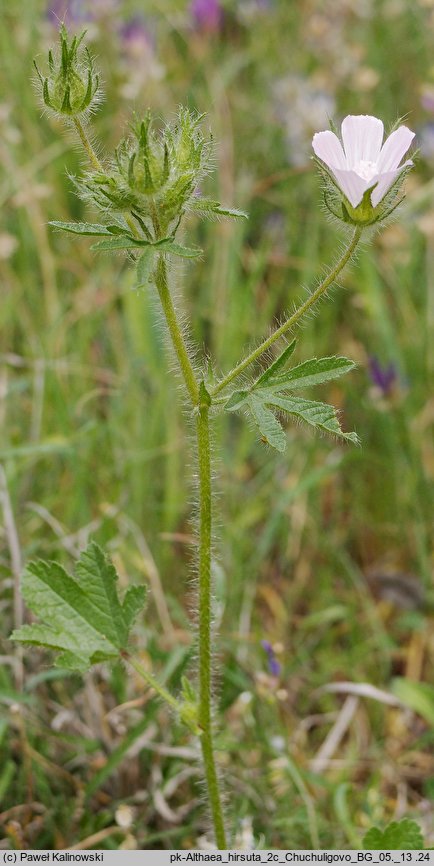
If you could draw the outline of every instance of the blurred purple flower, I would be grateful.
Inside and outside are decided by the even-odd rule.
[[[420,100],[420,103],[423,109],[428,112],[434,113],[434,90],[432,87],[428,87],[423,90]]]
[[[429,122],[419,129],[418,134],[418,140],[420,147],[420,152],[423,158],[431,161],[434,157],[434,122]]]
[[[281,671],[281,666],[279,662],[276,657],[275,653],[272,646],[270,642],[266,640],[262,640],[261,645],[266,653],[268,662],[269,673],[273,676],[278,677]]]
[[[142,46],[153,46],[153,40],[145,21],[141,16],[136,15],[124,23],[120,29],[120,35],[122,40],[128,49],[131,49],[133,53]]]
[[[51,0],[48,5],[46,14],[49,21],[57,27],[61,21],[67,24],[80,23],[89,20],[90,16],[89,10],[83,0]]]
[[[159,81],[165,76],[165,68],[160,61],[157,48],[153,19],[139,13],[119,23],[118,34],[121,50],[121,72],[124,80],[120,88],[121,95],[128,100],[136,100],[148,85],[150,81]]]
[[[65,22],[66,25],[71,24],[80,24],[93,21],[97,19],[113,13],[118,5],[118,0],[49,0],[46,14],[48,18],[57,28],[60,22]]]
[[[223,18],[223,10],[219,0],[191,0],[190,7],[190,14],[197,29],[211,33],[219,30],[221,26]]]
[[[396,366],[392,361],[386,366],[382,365],[376,356],[372,356],[369,360],[369,368],[371,380],[374,385],[379,388],[383,395],[386,396],[390,393],[392,386],[397,382],[397,371]]]

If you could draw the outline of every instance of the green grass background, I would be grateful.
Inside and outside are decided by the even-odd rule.
[[[142,657],[174,691],[195,657],[189,627],[195,611],[192,569],[193,442],[155,296],[132,291],[132,275],[123,258],[92,254],[88,240],[52,233],[48,219],[82,219],[89,213],[73,194],[67,172],[81,172],[85,160],[57,122],[43,115],[31,84],[33,56],[42,58],[56,33],[42,2],[0,2],[0,286],[0,494],[4,520],[0,532],[0,848],[122,847],[155,848],[196,847],[209,833],[193,742],[153,697],[120,668],[95,670],[83,679],[53,669],[50,655],[25,651],[23,689],[20,654],[7,639],[20,611],[15,588],[22,563],[33,557],[57,558],[69,567],[90,536],[111,554],[123,582],[150,582],[152,599],[135,635]],[[400,219],[370,240],[329,298],[300,331],[297,359],[337,352],[355,359],[359,367],[344,380],[311,393],[338,405],[345,428],[358,431],[362,448],[345,447],[293,425],[283,456],[267,450],[244,420],[227,415],[217,422],[215,436],[216,511],[215,578],[220,762],[234,844],[257,842],[271,848],[357,847],[367,827],[407,815],[417,819],[434,845],[433,480],[434,259],[433,156],[425,146],[409,181]],[[399,116],[428,140],[433,116],[421,99],[434,83],[434,4],[426,0],[273,2],[262,12],[252,3],[227,3],[223,32],[209,35],[192,30],[187,3],[100,3],[87,37],[102,69],[106,98],[93,126],[104,154],[126,130],[131,113],[151,107],[160,117],[171,117],[181,102],[206,113],[216,141],[216,172],[204,184],[205,193],[250,213],[246,224],[190,222],[186,238],[204,248],[203,260],[172,269],[172,279],[199,353],[209,353],[223,373],[312,287],[339,248],[342,236],[323,214],[320,183],[310,160],[310,136],[316,127],[314,93],[328,93],[337,120],[347,113],[376,113],[389,128]],[[152,46],[134,55],[126,49],[118,28],[140,14],[152,34]],[[401,696],[403,707],[326,689],[348,681]],[[371,384],[368,358],[375,356],[398,371],[393,388],[385,396]],[[261,639],[275,644],[282,670],[278,680],[269,674]]]

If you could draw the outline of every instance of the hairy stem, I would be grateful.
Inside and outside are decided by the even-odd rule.
[[[296,324],[304,314],[308,312],[333,283],[350,259],[358,244],[362,232],[362,228],[356,227],[348,247],[344,252],[331,271],[298,309],[278,328],[218,383],[211,392],[212,397],[216,396],[251,364],[259,358],[277,340]]]
[[[225,828],[214,755],[211,707],[212,681],[211,648],[211,544],[212,520],[209,409],[210,399],[203,385],[201,385],[199,408],[196,422],[197,434],[200,497],[199,586],[199,724],[202,730],[201,745],[211,810],[218,849],[225,850],[226,846]]]
[[[212,667],[211,642],[211,537],[212,515],[209,414],[210,398],[203,384],[199,387],[177,319],[167,281],[167,272],[164,257],[160,256],[155,275],[155,280],[172,341],[192,404],[196,411],[196,419],[200,505],[199,548],[198,576],[199,583],[199,724],[201,731],[201,746],[210,808],[218,849],[226,849],[226,839],[220,793],[214,755],[211,705]]]
[[[99,160],[93,148],[82,124],[78,117],[74,117],[73,120],[75,128],[83,146],[86,152],[90,162],[93,168],[98,171],[102,170],[102,165]]]
[[[166,264],[163,256],[160,256],[157,266],[155,276],[155,281],[171,338],[189,395],[194,406],[197,406],[199,398],[199,389],[194,372],[182,334],[181,330],[179,326],[176,313],[168,285]]]
[[[211,706],[211,688],[212,684],[211,663],[211,524],[212,519],[209,417],[210,398],[203,385],[199,387],[178,321],[168,284],[165,258],[160,255],[155,272],[155,281],[173,345],[190,399],[197,412],[197,433],[200,500],[199,579],[199,726],[201,730],[201,743],[207,788],[216,841],[219,849],[226,849],[226,838],[219,786],[214,755]],[[122,656],[156,692],[182,717],[182,705],[135,659],[125,652]],[[75,117],[74,122],[76,130],[94,169],[101,171],[102,167],[80,121]],[[128,213],[125,217],[134,235],[138,232],[131,217]]]

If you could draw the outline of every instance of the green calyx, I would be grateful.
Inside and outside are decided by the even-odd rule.
[[[79,36],[73,36],[71,43],[66,29],[62,23],[59,34],[59,47],[56,55],[50,50],[48,54],[48,75],[43,75],[35,62],[35,67],[44,104],[52,111],[63,116],[74,117],[84,113],[92,108],[97,100],[99,88],[99,75],[95,72],[92,58],[87,47],[82,47],[85,31]]]
[[[409,169],[404,168],[400,173],[391,187],[380,202],[374,207],[371,200],[371,196],[375,188],[376,183],[366,190],[361,201],[357,207],[353,207],[338,185],[334,177],[321,160],[314,158],[324,180],[324,203],[331,215],[341,221],[359,228],[366,228],[385,221],[399,205],[403,199],[399,194]]]
[[[357,207],[353,207],[348,200],[344,197],[342,201],[342,217],[344,221],[354,225],[363,226],[367,226],[373,224],[376,220],[376,212],[379,208],[374,208],[371,202],[371,194],[374,188],[373,186],[365,192],[361,201]]]
[[[342,219],[346,222],[352,225],[362,227],[367,227],[373,225],[383,219],[391,213],[394,208],[385,209],[383,202],[380,202],[375,208],[372,204],[371,199],[371,195],[376,185],[365,191],[362,200],[355,209],[346,198],[342,202]]]

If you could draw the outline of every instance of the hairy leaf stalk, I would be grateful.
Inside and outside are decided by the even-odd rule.
[[[349,245],[330,272],[318,286],[291,316],[264,341],[225,376],[215,387],[211,393],[212,398],[217,395],[265,352],[269,349],[271,345],[295,325],[307,313],[334,282],[351,258],[359,242],[362,232],[361,228],[357,227],[354,231]]]

